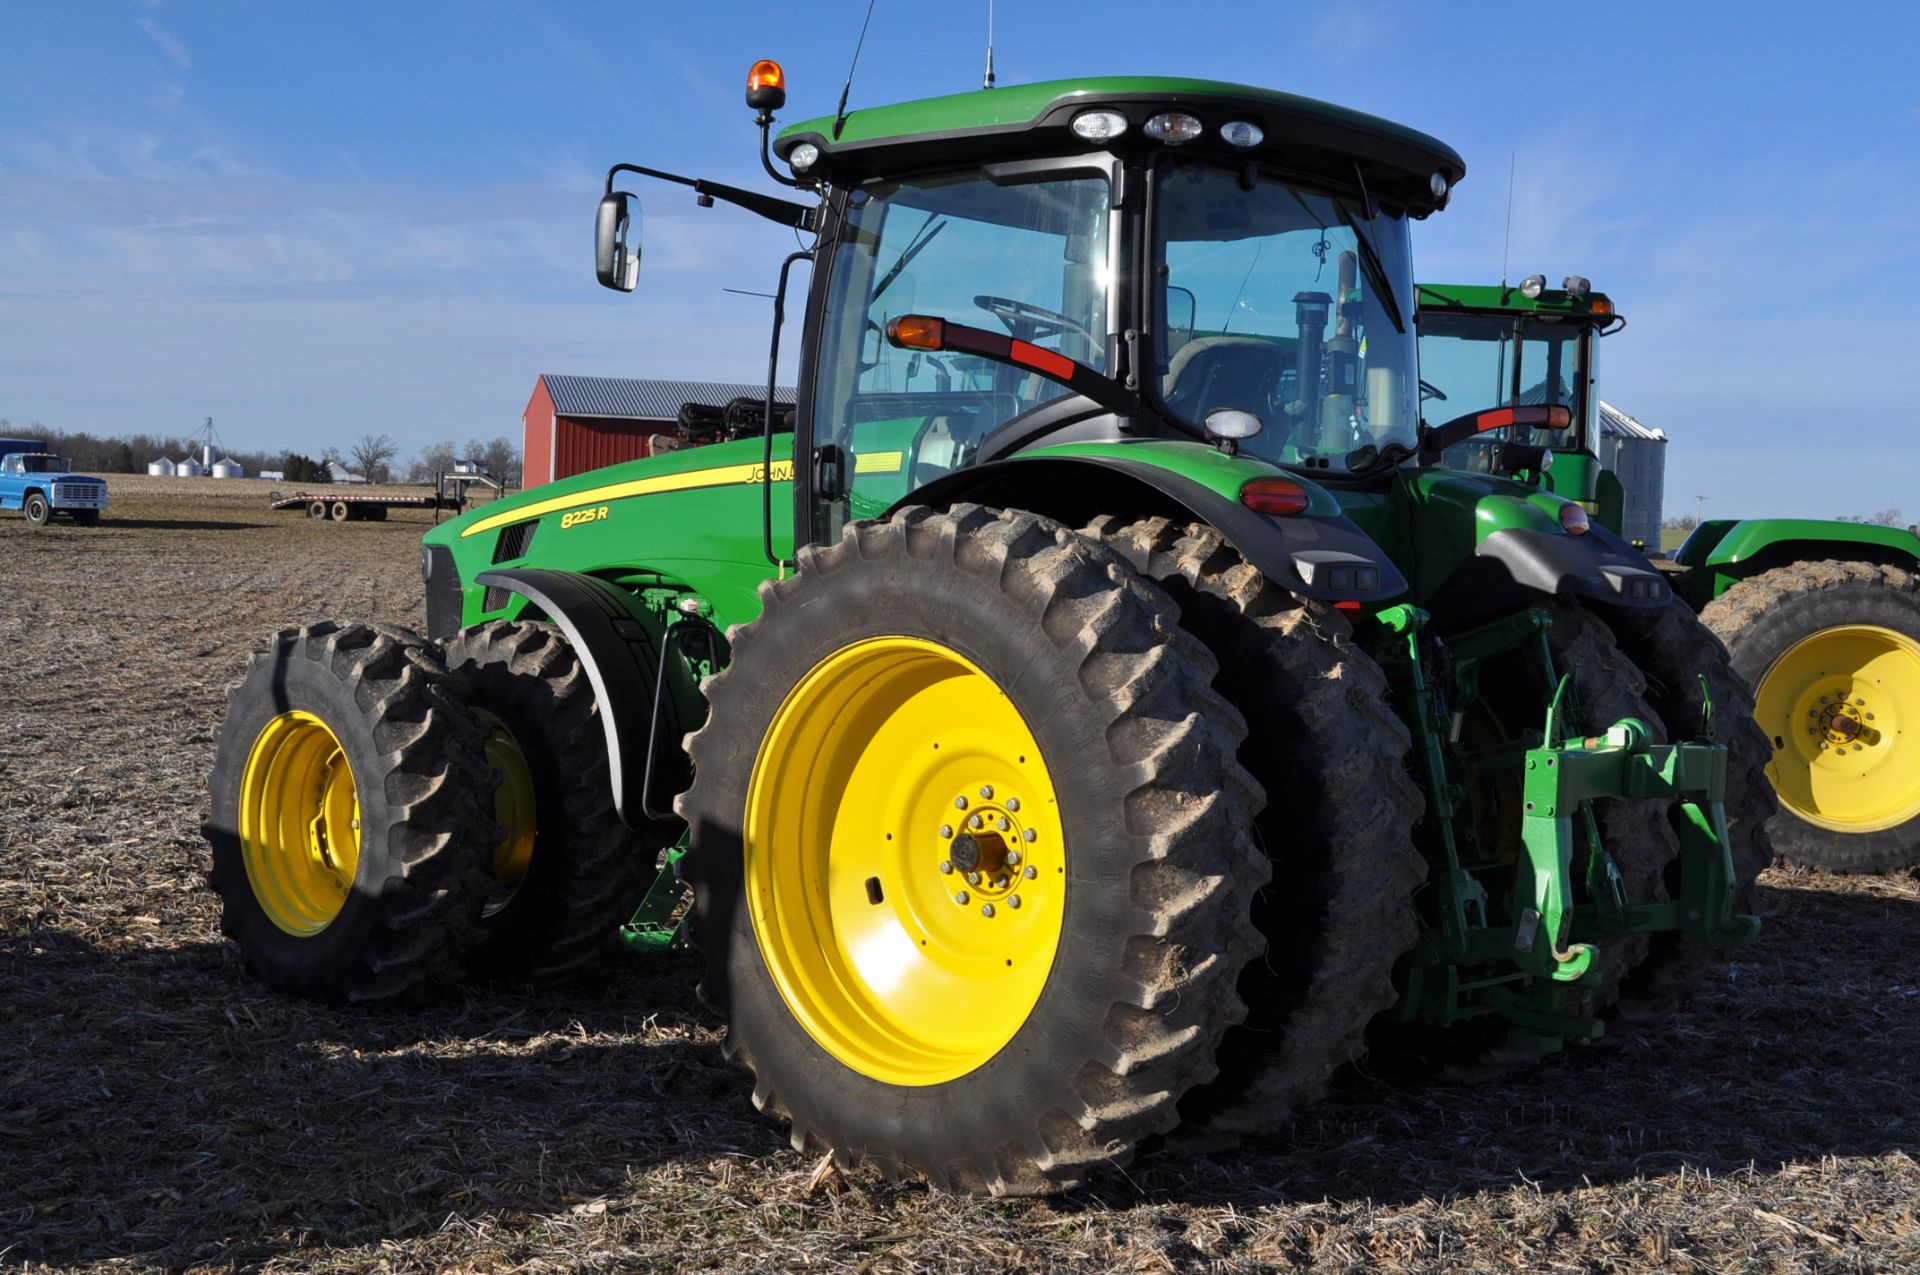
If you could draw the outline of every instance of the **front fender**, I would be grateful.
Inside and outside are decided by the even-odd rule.
[[[1378,601],[1405,593],[1409,585],[1400,571],[1374,541],[1323,497],[1300,516],[1276,517],[1259,514],[1213,489],[1160,465],[1121,456],[1055,454],[990,462],[959,470],[918,488],[899,503],[945,508],[966,501],[1027,510],[1078,528],[1102,514],[1162,515],[1211,525],[1253,565],[1276,584],[1302,596],[1335,601]]]
[[[659,680],[663,625],[629,593],[593,576],[550,569],[519,568],[486,570],[476,578],[479,585],[503,588],[527,598],[563,631],[584,666],[599,706],[609,759],[613,801],[622,820],[629,827],[640,831],[651,822],[642,806],[648,771],[654,699]],[[681,732],[677,721],[662,723],[663,750],[678,757]],[[681,784],[670,782],[652,796],[663,807]],[[674,717],[671,700],[662,709],[669,718]]]

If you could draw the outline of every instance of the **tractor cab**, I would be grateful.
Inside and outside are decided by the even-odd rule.
[[[1570,428],[1554,431],[1521,425],[1492,428],[1447,446],[1439,462],[1451,468],[1494,474],[1528,473],[1547,490],[1577,502],[1604,525],[1619,529],[1623,496],[1618,480],[1599,463],[1597,340],[1626,326],[1611,300],[1579,276],[1568,276],[1560,289],[1547,289],[1544,276],[1534,275],[1515,286],[1418,285],[1421,411],[1430,422],[1488,408],[1565,407],[1571,419]]]

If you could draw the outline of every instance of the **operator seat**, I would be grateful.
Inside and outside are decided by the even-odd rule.
[[[1180,348],[1169,365],[1167,403],[1196,423],[1214,408],[1230,408],[1250,412],[1265,419],[1272,415],[1282,373],[1288,364],[1285,352],[1273,342],[1245,336],[1221,335],[1194,339]]]

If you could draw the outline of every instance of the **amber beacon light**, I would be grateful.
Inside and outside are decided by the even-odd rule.
[[[762,112],[771,112],[784,107],[786,92],[784,72],[778,63],[769,59],[763,59],[754,63],[750,70],[747,82],[746,102],[749,107]]]

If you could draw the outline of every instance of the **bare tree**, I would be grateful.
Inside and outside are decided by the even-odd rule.
[[[371,483],[383,482],[388,480],[387,463],[397,456],[399,448],[389,435],[364,435],[350,449],[349,455],[361,474]]]
[[[422,449],[409,468],[409,481],[431,483],[437,475],[452,471],[459,457],[456,447],[450,439],[432,444]]]
[[[469,440],[464,458],[477,464],[488,474],[509,485],[517,485],[520,478],[520,460],[519,449],[513,441],[503,436],[485,442],[477,438]]]

